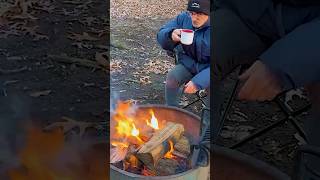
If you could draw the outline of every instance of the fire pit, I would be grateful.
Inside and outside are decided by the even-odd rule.
[[[212,147],[213,161],[213,165],[212,170],[213,168],[212,176],[214,180],[237,180],[241,179],[248,180],[291,180],[288,176],[275,168],[269,165],[250,156],[244,154],[237,151],[222,147],[216,146]]]
[[[254,158],[234,150],[218,146],[214,146],[211,150],[211,156],[213,159],[212,169],[210,173],[214,180],[237,180],[241,177],[240,179],[251,180],[289,180],[290,178],[285,174],[273,167],[265,163]],[[200,129],[201,119],[197,116],[189,112],[179,108],[171,107],[160,105],[149,105],[145,106],[141,106],[137,108],[135,118],[143,118],[152,108],[156,114],[158,120],[168,120],[172,122],[182,124],[184,127],[186,136],[188,136],[191,144],[197,144],[201,138],[200,133]],[[197,166],[183,172],[172,175],[164,176],[147,176],[126,171],[110,163],[110,179],[118,180],[119,179],[124,180],[153,179],[157,180],[161,179],[172,180],[185,180],[189,179],[196,180],[207,180],[209,175],[209,165],[204,167]]]
[[[146,106],[141,106],[136,109],[135,118],[140,119],[144,117],[149,113],[151,108],[156,114],[156,116],[159,121],[166,120],[173,123],[182,124],[184,128],[184,133],[188,138],[191,144],[198,143],[200,136],[200,118],[197,116],[189,112],[182,109],[171,107],[159,105],[150,105]],[[165,176],[146,176],[133,173],[123,170],[112,164],[110,164],[110,179],[115,179],[113,180],[119,179],[123,180],[130,179],[161,179],[172,180],[181,179],[204,180],[208,179],[209,166],[205,167],[201,167],[197,166],[186,171],[179,173],[171,175]]]

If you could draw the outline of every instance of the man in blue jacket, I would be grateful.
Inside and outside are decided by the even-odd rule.
[[[219,93],[219,82],[236,67],[241,64],[252,64],[248,70],[239,77],[243,84],[239,92],[238,97],[243,100],[260,101],[271,100],[281,92],[294,88],[306,86],[313,104],[312,116],[304,121],[307,135],[308,143],[316,147],[320,147],[320,43],[320,1],[316,0],[265,0],[261,1],[243,0],[216,0],[214,5],[213,20],[215,27],[213,34],[213,40],[214,46],[213,51],[214,63],[212,75],[214,84],[213,91]],[[303,180],[320,179],[320,158],[307,156],[304,165],[306,170],[302,176]],[[218,101],[214,100],[214,105],[213,109],[219,109]],[[219,97],[219,95],[214,95],[214,98]]]
[[[205,89],[209,88],[210,82],[210,16],[209,18],[210,10],[210,0],[189,0],[187,7],[188,12],[183,12],[163,26],[159,31],[157,35],[157,39],[162,48],[169,51],[173,51],[178,45],[181,49],[178,55],[178,64],[168,73],[166,81],[165,97],[167,105],[174,106],[178,106],[178,100],[181,94],[181,86],[184,86],[184,93],[194,93],[201,89]],[[181,44],[180,39],[181,29],[190,29],[194,31],[193,43],[190,45]]]

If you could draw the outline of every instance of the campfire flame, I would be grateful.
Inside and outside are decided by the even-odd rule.
[[[138,128],[137,130],[134,124],[132,123],[133,128],[132,126],[132,128],[131,135],[137,137],[138,137],[139,133],[139,132]]]
[[[141,149],[145,148],[153,137],[161,137],[163,132],[168,133],[173,133],[174,130],[178,129],[178,124],[177,126],[173,123],[166,123],[165,125],[166,120],[159,121],[156,117],[155,112],[151,109],[145,113],[139,111],[135,114],[130,105],[130,102],[123,102],[119,101],[115,110],[112,114],[111,119],[110,131],[112,148],[111,146],[110,162],[120,166],[118,167],[129,172],[132,172],[146,176],[155,176],[156,172],[149,167],[146,162],[140,159],[139,154]],[[175,160],[179,156],[174,155],[174,139],[168,139],[168,137],[164,140],[169,143],[166,148],[167,152],[163,152],[163,149],[161,151],[161,158],[171,159]],[[164,142],[159,142],[161,145]],[[160,148],[164,148],[162,145]],[[162,128],[167,128],[167,130]]]
[[[154,113],[151,109],[150,112],[152,116],[150,121],[152,122],[147,121],[149,120],[146,121],[148,126],[149,126],[157,130],[159,129],[158,121],[154,114]]]
[[[48,180],[58,180],[93,179],[91,180],[105,179],[106,176],[103,156],[105,153],[103,147],[98,149],[101,151],[96,151],[91,147],[83,151],[80,147],[78,150],[75,146],[71,146],[65,139],[63,131],[59,129],[48,132],[44,132],[39,128],[32,127],[27,130],[26,144],[24,148],[20,150],[19,156],[21,164],[17,167],[16,167],[7,171],[10,180],[39,180],[43,179]]]
[[[120,102],[122,101],[118,102],[117,107],[115,113],[112,118],[113,119],[117,121],[116,128],[115,126],[116,131],[115,135],[117,140],[118,139],[119,139],[118,143],[114,143],[115,145],[113,146],[119,146],[119,143],[129,144],[126,141],[132,137],[136,139],[138,144],[142,144],[143,142],[139,136],[141,131],[137,128],[135,122],[134,124],[134,119],[130,118],[128,114],[130,114],[131,110],[131,103],[129,102]],[[113,139],[113,137],[110,138]]]
[[[27,179],[55,179],[59,176],[51,171],[48,167],[52,166],[48,163],[53,161],[63,146],[63,132],[59,131],[55,131],[50,134],[46,134],[42,133],[39,129],[30,129],[27,138],[27,143],[25,147],[20,154],[20,159],[23,166],[28,170],[24,173],[19,170],[15,169],[9,171],[9,175],[12,180]],[[66,178],[64,177],[60,176],[62,178]]]
[[[173,145],[173,143],[170,139],[169,141],[170,149],[164,156],[165,158],[170,159],[174,158],[175,156],[172,154],[174,150]]]

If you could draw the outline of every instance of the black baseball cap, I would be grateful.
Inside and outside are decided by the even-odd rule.
[[[199,13],[203,13],[207,15],[211,14],[210,13],[210,0],[189,0],[187,8],[188,11],[198,12]]]

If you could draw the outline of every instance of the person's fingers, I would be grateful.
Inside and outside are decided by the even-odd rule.
[[[180,42],[181,40],[180,36],[176,35],[174,35],[174,38],[173,38],[175,42]]]
[[[248,78],[243,85],[240,90],[238,94],[238,98],[241,100],[250,100],[252,97],[251,96],[253,89],[252,82],[250,81],[252,81],[250,77],[248,77]]]
[[[270,78],[269,83],[264,83],[264,86],[262,86],[259,94],[257,94],[257,100],[260,101],[272,101],[280,92],[281,94],[281,89],[279,85],[271,79]]]
[[[245,71],[245,72],[240,75],[239,76],[238,78],[242,81],[246,81],[252,73],[253,69],[252,71],[253,68],[251,66],[250,68]]]
[[[181,34],[181,29],[175,29],[172,34],[177,35],[175,36],[180,36]]]
[[[188,93],[189,91],[189,87],[187,83],[184,87],[184,93]]]
[[[181,34],[181,29],[175,29],[177,30],[176,33],[179,37]]]

